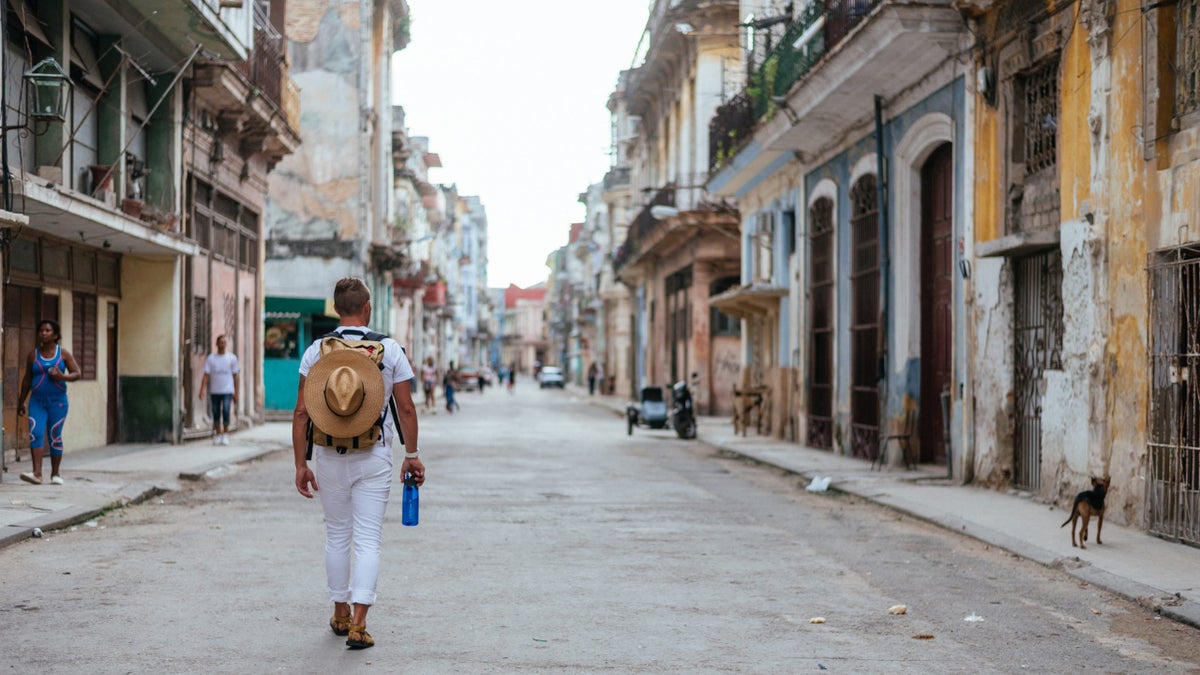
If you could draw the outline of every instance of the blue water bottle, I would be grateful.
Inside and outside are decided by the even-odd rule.
[[[418,526],[419,502],[418,488],[415,480],[410,473],[405,473],[403,481],[402,506],[402,524],[405,526]]]

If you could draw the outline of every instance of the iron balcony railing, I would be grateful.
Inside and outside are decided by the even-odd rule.
[[[672,183],[660,189],[643,209],[637,215],[627,231],[626,239],[614,255],[614,270],[618,270],[634,255],[639,252],[641,242],[654,231],[657,227],[661,227],[661,222],[652,215],[651,210],[653,206],[675,206],[675,200],[676,186]]]
[[[717,170],[735,155],[761,121],[774,115],[777,108],[776,98],[785,96],[795,83],[804,77],[829,51],[849,34],[882,0],[824,0],[808,4],[802,13],[788,28],[778,43],[751,77],[750,82],[742,92],[719,108],[710,124],[710,172]]]
[[[247,61],[237,63],[237,67],[258,90],[260,94],[286,113],[285,105],[284,90],[286,86],[295,86],[286,75],[285,66],[285,51],[286,47],[283,36],[271,25],[267,16],[256,4],[253,48]]]

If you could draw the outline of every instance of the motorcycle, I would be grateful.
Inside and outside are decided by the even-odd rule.
[[[671,424],[680,439],[695,439],[697,431],[693,400],[691,389],[686,381],[681,380],[673,385],[673,406],[671,414]]]

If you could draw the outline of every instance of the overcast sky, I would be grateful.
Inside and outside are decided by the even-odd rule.
[[[649,0],[603,0],[595,3],[572,0],[411,0],[411,43],[393,57],[393,102],[404,107],[410,136],[429,136],[431,151],[440,155],[444,168],[431,171],[431,182],[457,184],[461,195],[478,195],[486,208],[489,224],[489,287],[529,286],[547,279],[547,254],[566,243],[570,223],[584,221],[585,212],[577,197],[591,184],[600,181],[609,167],[609,116],[606,104],[621,70],[629,67],[648,14]]]

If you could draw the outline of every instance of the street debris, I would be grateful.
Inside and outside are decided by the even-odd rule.
[[[824,624],[826,621],[825,617],[814,617],[809,620],[809,624]]]
[[[973,611],[971,614],[964,618],[964,622],[982,622],[985,620],[983,617],[976,614]]]
[[[893,606],[889,608],[889,614],[896,615],[901,615],[906,614],[907,610],[906,605],[900,604]]]
[[[1101,613],[1100,609],[1095,608],[1091,608],[1091,612],[1095,615],[1100,615]]]
[[[922,633],[924,634],[917,634],[913,636],[913,639],[922,640],[932,640],[935,636],[932,634]]]
[[[806,488],[807,491],[819,493],[827,491],[831,481],[831,477],[814,476],[811,482]]]
[[[32,531],[32,537],[39,538],[43,537],[43,533],[41,529],[35,527]]]

